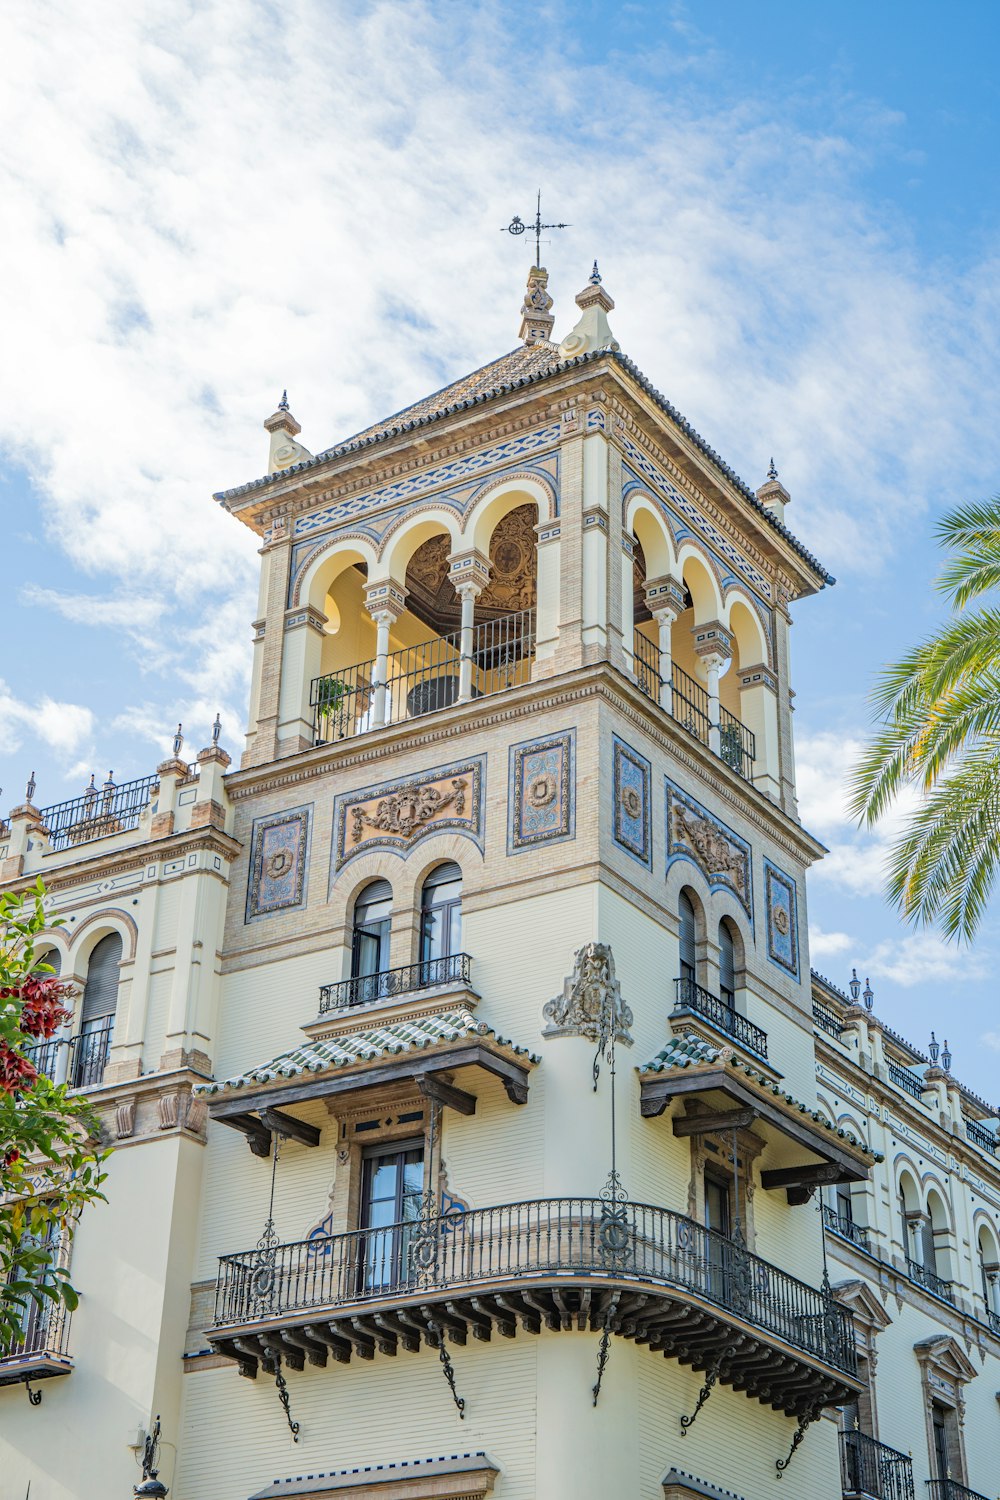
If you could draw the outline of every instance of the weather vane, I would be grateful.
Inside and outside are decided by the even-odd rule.
[[[565,223],[556,223],[546,224],[541,221],[540,198],[539,188],[536,203],[536,213],[533,223],[527,224],[516,214],[508,225],[500,232],[506,232],[514,236],[520,236],[529,228],[534,231],[536,242],[536,248],[534,265],[539,268],[541,264],[540,247],[542,231],[548,229],[563,229],[571,226]]]

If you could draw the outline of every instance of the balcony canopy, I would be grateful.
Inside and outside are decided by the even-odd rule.
[[[674,1116],[673,1127],[676,1135],[706,1134],[728,1129],[766,1125],[803,1150],[809,1159],[760,1174],[764,1190],[787,1189],[789,1202],[804,1202],[813,1188],[821,1184],[864,1180],[873,1164],[881,1158],[851,1132],[830,1124],[818,1111],[788,1094],[774,1079],[739,1057],[731,1047],[716,1047],[697,1037],[675,1037],[651,1060],[637,1069],[640,1079],[642,1115],[650,1117],[661,1115],[673,1099],[698,1101],[704,1111],[697,1115]]]
[[[285,1134],[308,1145],[318,1145],[317,1129],[282,1112],[285,1107],[403,1080],[413,1082],[429,1097],[469,1115],[475,1111],[476,1097],[439,1076],[474,1067],[500,1079],[511,1102],[522,1104],[527,1100],[529,1072],[541,1058],[498,1033],[464,1009],[441,1014],[403,1020],[378,1028],[341,1033],[301,1045],[247,1072],[197,1087],[196,1093],[207,1098],[210,1116],[245,1133],[255,1154],[268,1155],[272,1134]]]

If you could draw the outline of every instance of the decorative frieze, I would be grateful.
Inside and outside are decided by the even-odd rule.
[[[592,942],[577,950],[572,974],[566,978],[562,994],[549,1001],[543,1008],[543,1017],[547,1023],[542,1032],[544,1037],[583,1036],[594,1042],[600,1039],[602,1019],[610,1002],[617,1039],[627,1043],[632,1043],[630,1030],[633,1020],[632,1010],[623,1002],[610,946]]]
[[[357,854],[377,848],[388,848],[404,856],[423,836],[447,830],[466,834],[482,848],[483,832],[483,787],[486,768],[483,756],[429,771],[422,775],[339,795],[334,802],[334,873]]]
[[[556,735],[543,737],[511,746],[509,752],[508,829],[507,849],[510,854],[545,843],[575,838],[575,730],[568,730]]]
[[[768,954],[771,961],[783,968],[795,978],[799,978],[799,953],[797,911],[797,892],[794,880],[765,858],[764,864],[767,942]]]
[[[649,761],[615,735],[613,741],[613,839],[618,846],[648,868],[652,867],[651,813],[651,766]]]
[[[252,833],[250,866],[245,918],[247,922],[282,911],[303,906],[306,900],[306,878],[311,810],[311,804],[255,820]]]
[[[667,871],[677,858],[690,859],[706,878],[711,889],[726,889],[733,893],[753,920],[751,853],[749,845],[681,788],[665,777],[666,800]]]

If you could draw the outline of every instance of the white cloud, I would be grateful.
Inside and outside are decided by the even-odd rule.
[[[15,696],[0,679],[0,749],[6,752],[16,751],[26,739],[42,742],[62,758],[74,755],[93,733],[94,717],[90,709],[79,704],[55,701],[46,695],[31,703]]]
[[[105,598],[83,595],[70,595],[34,584],[28,584],[21,591],[21,599],[23,603],[57,613],[71,623],[97,627],[116,627],[130,631],[146,629],[156,624],[163,614],[165,604],[148,595],[135,597],[118,596]]]
[[[980,1037],[980,1041],[989,1048],[1000,1052],[1000,1032],[990,1031],[985,1033]]]
[[[872,976],[873,986],[877,979],[893,982],[906,988],[930,982],[984,979],[992,970],[992,957],[985,948],[970,949],[947,943],[933,932],[921,931],[881,942],[858,963],[858,970]]]
[[[845,953],[854,946],[854,939],[846,933],[837,931],[828,933],[811,924],[809,931],[810,954],[813,961],[822,960]]]

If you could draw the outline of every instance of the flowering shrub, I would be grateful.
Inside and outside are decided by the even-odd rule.
[[[57,979],[35,956],[35,943],[40,932],[55,925],[46,912],[42,881],[29,894],[0,894],[0,1356],[17,1349],[31,1304],[62,1303],[71,1310],[78,1300],[62,1258],[84,1205],[102,1198],[104,1152],[97,1147],[97,1122],[85,1099],[69,1096],[66,1089],[40,1073],[28,1053],[33,1044],[49,1039],[72,1013],[63,1002],[71,998],[72,986]]]

